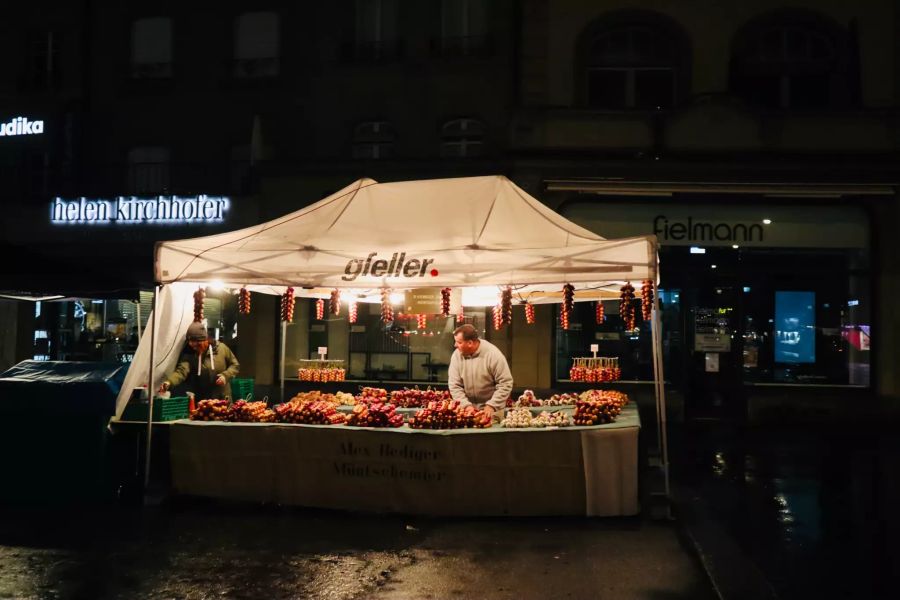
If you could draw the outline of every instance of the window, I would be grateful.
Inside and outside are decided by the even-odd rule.
[[[160,147],[135,147],[128,153],[128,188],[132,194],[146,194],[167,193],[170,188],[170,154],[168,148]]]
[[[354,130],[352,156],[357,159],[381,159],[394,157],[394,133],[392,125],[385,121],[370,121],[358,124]]]
[[[734,91],[750,103],[764,107],[782,109],[823,108],[832,104],[836,82],[837,46],[832,35],[813,24],[789,20],[789,21],[752,28],[737,44],[733,64],[732,78]]]
[[[400,48],[397,25],[398,19],[397,0],[355,0],[355,17],[354,38],[352,46],[348,49],[347,58],[362,61],[377,61],[390,60],[396,58],[400,55]]]
[[[131,66],[131,74],[133,78],[172,78],[172,23],[170,18],[163,17],[139,19],[134,21],[132,29]]]
[[[29,37],[27,51],[26,77],[24,83],[24,87],[29,90],[47,90],[56,88],[60,81],[60,34],[53,32],[43,32]]]
[[[667,108],[674,105],[676,97],[679,53],[669,32],[649,24],[633,24],[604,29],[591,36],[587,44],[586,71],[586,102],[589,107],[609,109],[648,109]]]
[[[448,157],[465,157],[482,156],[484,149],[483,141],[485,130],[483,122],[470,118],[464,118],[447,122],[441,128],[441,156]]]
[[[252,188],[252,172],[251,149],[250,145],[238,145],[231,148],[230,164],[231,184],[231,190],[233,194],[240,195],[248,194]]]
[[[442,0],[441,34],[440,44],[436,48],[441,56],[463,56],[484,55],[489,52],[489,41],[487,33],[487,6],[485,0]]]
[[[270,12],[243,13],[235,20],[234,43],[234,52],[233,77],[248,78],[271,77],[279,74],[279,18],[277,14]]]
[[[420,322],[415,315],[401,315],[395,312],[393,321],[382,322],[380,303],[356,302],[354,323],[349,320],[351,296],[345,291],[342,295],[341,309],[338,315],[329,315],[327,299],[323,319],[316,318],[316,300],[298,299],[293,321],[286,325],[284,378],[298,378],[298,368],[310,366],[300,361],[317,358],[319,347],[328,347],[328,360],[337,360],[346,370],[346,379],[353,381],[394,381],[435,382],[446,385],[450,358],[455,348],[452,333],[458,322],[456,316],[444,317],[437,314],[438,306]],[[465,322],[474,325],[483,335],[490,324],[487,310],[481,307],[465,307]],[[399,304],[394,307],[395,311],[401,308]]]

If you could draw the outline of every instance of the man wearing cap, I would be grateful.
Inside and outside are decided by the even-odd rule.
[[[512,390],[513,380],[506,358],[498,348],[485,340],[480,340],[476,329],[469,323],[456,328],[454,332],[456,349],[452,354],[448,371],[448,383],[450,394],[464,406],[471,403],[484,410],[489,417],[503,410]]]
[[[187,333],[187,345],[175,370],[167,376],[161,387],[163,392],[186,381],[187,387],[194,393],[197,400],[231,398],[230,380],[239,374],[240,365],[234,354],[224,343],[209,339],[207,330],[203,323],[194,321],[189,327]]]

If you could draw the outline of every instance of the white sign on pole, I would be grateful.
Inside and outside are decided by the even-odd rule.
[[[318,353],[320,357],[320,359],[324,360],[328,350],[326,346],[322,346],[318,347]]]
[[[720,362],[718,353],[705,353],[705,372],[719,372],[719,366]]]

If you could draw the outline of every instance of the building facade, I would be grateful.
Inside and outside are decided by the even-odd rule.
[[[656,234],[661,243],[666,365],[673,393],[684,398],[685,415],[759,415],[771,407],[815,414],[840,410],[846,397],[898,396],[900,385],[893,367],[900,324],[890,305],[898,290],[897,204],[897,18],[891,1],[877,0],[852,5],[834,0],[724,4],[708,0],[607,2],[530,0],[405,2],[400,0],[342,0],[328,4],[265,3],[83,2],[76,6],[34,3],[4,22],[7,77],[0,85],[0,122],[24,130],[24,120],[43,121],[42,132],[0,137],[0,156],[7,187],[3,243],[13,263],[7,289],[133,299],[152,285],[152,249],[157,240],[199,236],[254,224],[300,208],[362,176],[384,181],[502,173],[562,214],[607,237]],[[648,331],[625,332],[612,299],[606,301],[607,322],[594,322],[594,302],[580,304],[578,328],[559,330],[556,310],[539,306],[537,326],[527,327],[518,313],[511,329],[485,333],[506,351],[520,386],[565,386],[572,357],[587,354],[589,343],[621,358],[626,380],[648,380]],[[316,324],[313,306],[300,306],[287,346],[297,361],[327,343],[362,379],[381,369],[421,381],[443,373],[422,366],[444,362],[446,324],[435,324],[433,339],[377,341],[336,323]],[[247,373],[264,383],[277,381],[276,301],[261,299],[239,339]],[[107,202],[115,214],[131,200],[162,198],[197,213],[205,199],[228,199],[214,218],[158,219],[160,209],[100,225],[81,199]],[[4,353],[21,359],[30,352],[32,310],[13,304],[4,309],[19,342]],[[67,311],[51,335],[61,349],[60,329],[79,329]],[[228,300],[223,298],[221,324],[225,334],[233,331]]]

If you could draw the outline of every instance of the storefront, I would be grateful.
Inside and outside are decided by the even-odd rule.
[[[199,194],[190,196],[162,195],[155,196],[62,197],[10,207],[2,224],[4,254],[9,264],[0,292],[7,307],[1,316],[8,329],[16,331],[18,340],[7,339],[3,343],[4,367],[22,360],[129,362],[145,329],[152,302],[152,252],[157,240],[203,234],[255,221],[257,212],[253,203],[234,203],[228,197]],[[210,325],[222,338],[235,338],[235,305],[223,290],[212,290],[207,305]]]
[[[652,233],[658,236],[660,247],[663,348],[666,380],[684,395],[686,418],[755,416],[773,394],[781,397],[781,408],[808,405],[811,412],[830,411],[825,397],[871,391],[872,335],[879,335],[874,319],[870,223],[866,211],[857,204],[809,200],[756,199],[753,203],[734,195],[720,194],[675,201],[670,197],[572,196],[559,208],[562,215],[608,238]],[[580,316],[581,330],[557,335],[557,379],[565,378],[564,360],[571,346],[581,346],[592,339],[605,352],[622,356],[622,379],[646,380],[653,374],[649,367],[649,337],[638,328],[630,334],[623,333],[615,302],[606,302],[607,322],[598,326],[586,306]]]

